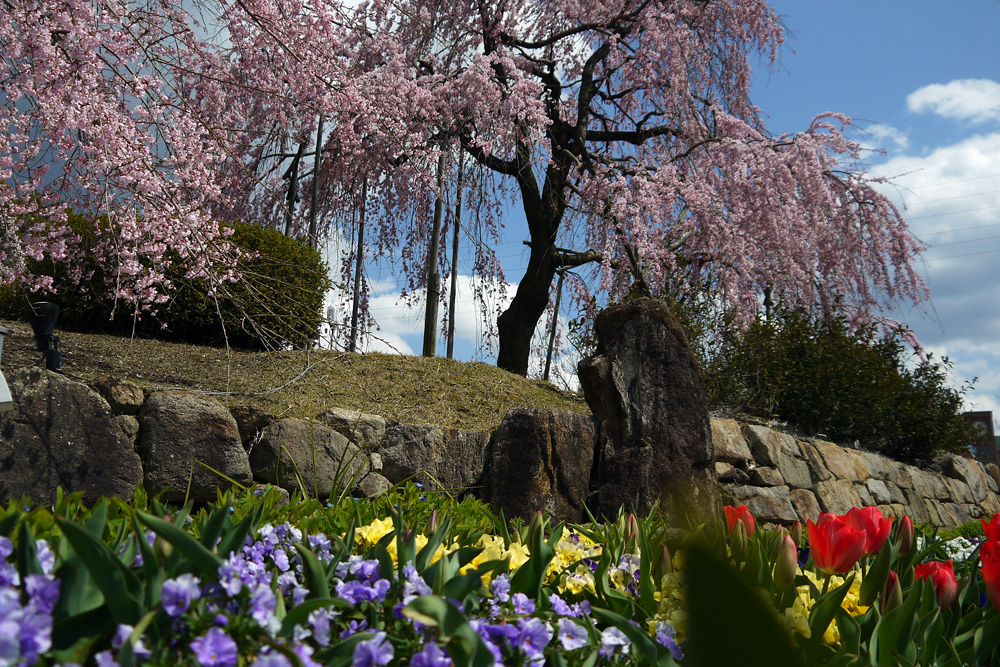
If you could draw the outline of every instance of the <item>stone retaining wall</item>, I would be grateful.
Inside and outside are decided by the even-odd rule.
[[[15,410],[0,417],[0,503],[24,495],[49,503],[59,485],[67,492],[83,491],[88,501],[104,495],[128,498],[140,480],[152,494],[168,486],[166,500],[212,501],[230,479],[244,485],[271,483],[293,492],[302,484],[308,496],[346,493],[369,498],[408,478],[457,492],[472,490],[510,516],[530,516],[539,508],[562,520],[581,521],[594,479],[595,430],[591,417],[567,412],[521,409],[512,411],[494,433],[391,422],[381,417],[332,408],[309,420],[276,417],[247,406],[227,407],[211,396],[186,391],[146,391],[131,383],[107,378],[87,386],[55,373],[32,367],[8,376]],[[855,506],[877,505],[885,514],[903,515],[945,528],[1000,511],[1000,468],[958,456],[943,460],[937,473],[817,439],[803,439],[760,425],[713,418],[711,426],[716,471],[726,503],[747,505],[759,521],[781,523],[814,519],[822,512],[843,513]]]
[[[1000,467],[954,455],[939,462],[940,472],[924,470],[868,452],[843,447],[818,439],[802,439],[761,425],[740,423],[731,419],[713,419],[712,426],[717,472],[725,494],[731,503],[745,504],[760,521],[780,523],[816,518],[820,512],[843,513],[856,506],[876,506],[887,515],[909,515],[913,520],[947,528],[1000,511]]]

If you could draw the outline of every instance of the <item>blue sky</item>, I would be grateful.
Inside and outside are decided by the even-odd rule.
[[[969,409],[1000,411],[1000,3],[996,0],[967,0],[948,4],[906,1],[818,3],[784,0],[771,3],[791,32],[777,72],[757,72],[753,101],[765,111],[769,128],[776,132],[802,129],[813,113],[829,110],[845,112],[868,130],[865,141],[885,149],[886,155],[871,155],[871,173],[892,177],[897,185],[884,191],[901,205],[914,233],[928,245],[921,270],[931,289],[931,301],[923,311],[911,310],[900,315],[935,357],[948,356],[954,363],[952,374],[957,385],[978,376],[976,388],[967,398]]]
[[[929,245],[922,269],[932,291],[932,301],[922,310],[898,314],[936,357],[949,356],[955,364],[952,375],[956,384],[979,377],[975,392],[968,396],[970,409],[993,410],[1000,416],[1000,28],[1000,0],[966,0],[945,4],[920,0],[843,0],[839,3],[775,0],[771,4],[790,30],[779,61],[770,71],[761,64],[754,76],[753,100],[762,110],[769,129],[775,133],[804,130],[815,115],[829,110],[845,113],[866,129],[865,143],[887,151],[870,155],[871,172],[895,178],[896,186],[885,189],[901,205],[914,233]],[[422,307],[409,311],[398,305],[398,291],[389,275],[373,271],[376,287],[372,305],[382,329],[373,350],[391,346],[407,354],[421,350]],[[459,302],[457,358],[492,361],[491,355],[476,350],[483,328],[480,317],[467,298]],[[519,280],[526,257],[521,241],[527,236],[513,215],[499,252],[508,280]],[[570,357],[564,371],[568,379],[574,360]]]

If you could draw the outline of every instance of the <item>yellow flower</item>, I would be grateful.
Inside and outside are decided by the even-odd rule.
[[[394,530],[394,526],[391,518],[380,519],[376,519],[370,525],[360,527],[355,530],[355,542],[366,547],[372,546],[385,536]]]

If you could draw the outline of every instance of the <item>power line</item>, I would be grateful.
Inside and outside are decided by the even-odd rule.
[[[995,236],[983,237],[979,238],[960,241],[955,241],[943,243],[933,244],[930,247],[934,248],[952,245],[976,242],[981,241],[991,240],[1000,238],[1000,235],[993,235]]]
[[[935,214],[905,218],[908,221],[932,218],[952,215],[956,215],[1000,208],[1000,205],[995,205],[975,209],[971,209],[959,211],[952,211]]]
[[[942,257],[924,259],[924,263],[930,263],[942,260],[988,254],[1000,252],[1000,249],[993,249],[995,250],[990,250],[971,253],[960,254]]]
[[[992,224],[981,225],[949,230],[944,230],[936,232],[929,232],[921,235],[921,237],[935,235],[955,233],[966,231],[983,229],[1000,226],[1000,223],[990,223]]]

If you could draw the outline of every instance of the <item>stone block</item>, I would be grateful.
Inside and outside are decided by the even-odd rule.
[[[816,483],[814,490],[821,508],[823,512],[835,514],[844,514],[854,507],[860,507],[864,505],[853,482],[842,480],[829,480]]]
[[[777,486],[784,486],[785,482],[781,474],[777,468],[760,466],[750,470],[748,474],[749,480],[749,484],[756,486],[772,487]]]
[[[732,419],[711,419],[712,442],[716,461],[730,464],[744,470],[749,469],[749,464],[753,457],[743,434],[740,424]]]
[[[723,488],[723,493],[728,496],[732,505],[746,505],[749,510],[758,522],[789,524],[799,519],[791,502],[790,491],[787,486],[771,487],[761,487],[734,485],[729,485]]]
[[[822,511],[816,496],[811,490],[805,489],[793,489],[789,490],[789,496],[798,518],[803,523],[803,529],[807,520],[816,521]]]

